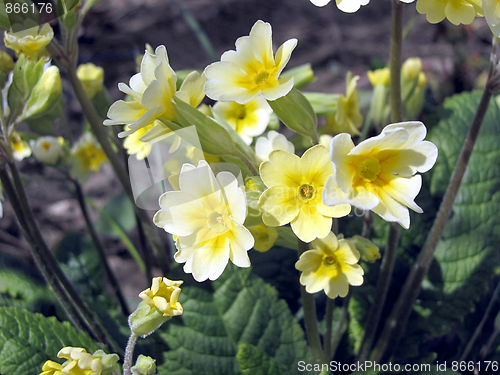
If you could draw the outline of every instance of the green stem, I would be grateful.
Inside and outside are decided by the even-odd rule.
[[[485,324],[489,317],[492,309],[495,304],[500,293],[500,281],[499,281],[492,296],[488,305],[485,311],[482,319],[476,328],[465,349],[463,353],[459,358],[459,362],[466,360],[477,338],[481,333]],[[495,337],[498,333],[498,329],[495,329],[486,346],[486,348],[489,348],[491,339],[491,337]],[[485,359],[483,354],[482,359]],[[484,355],[488,350],[486,349]]]
[[[387,244],[381,266],[380,274],[377,283],[374,299],[372,303],[360,349],[358,356],[361,362],[365,361],[368,357],[372,346],[385,302],[393,271],[396,258],[396,253],[399,241],[400,227],[398,223],[391,223],[389,233]],[[394,124],[403,120],[403,114],[401,94],[401,58],[403,25],[403,4],[398,0],[392,0],[392,26],[391,41],[390,64],[390,87],[391,119]]]
[[[327,302],[325,316],[325,320],[326,324],[324,342],[324,351],[326,360],[329,361],[333,354],[331,349],[332,347],[332,336],[333,318],[333,314],[335,306],[335,300],[330,298],[327,295]]]
[[[396,346],[405,327],[420,290],[421,284],[434,256],[434,252],[443,232],[446,223],[449,217],[459,188],[480,130],[492,96],[491,79],[494,68],[490,63],[490,74],[473,121],[458,159],[436,218],[422,250],[417,259],[404,285],[401,293],[387,321],[373,354],[372,359],[378,362],[388,360]]]
[[[397,246],[399,241],[400,226],[396,223],[391,223],[388,240],[384,256],[382,260],[379,278],[377,280],[375,296],[373,300],[365,327],[366,327],[358,355],[360,363],[366,361],[370,353],[380,319],[386,299],[387,294],[392,276],[396,255]]]
[[[54,277],[64,290],[64,295],[59,296],[70,303],[85,322],[89,332],[97,339],[116,352],[121,351],[112,340],[106,335],[105,331],[99,322],[88,308],[65,275],[59,265],[53,254],[49,249],[46,244],[35,220],[28,201],[16,164],[13,162],[8,162],[11,171],[13,184],[17,198],[17,203],[19,206],[19,215],[23,217],[20,223],[24,224],[26,232],[29,233],[27,239],[31,239],[34,246],[33,250],[33,254],[39,257],[41,261],[42,267],[47,267],[48,272],[50,272],[50,281]],[[53,285],[57,287],[56,283],[52,282],[51,286]]]
[[[301,292],[304,314],[304,319],[307,337],[314,360],[318,363],[326,363],[324,360],[324,355],[319,334],[317,320],[315,300],[314,296],[306,291],[304,286],[301,285]],[[299,258],[302,253],[308,250],[308,245],[299,239],[298,240],[298,252]]]
[[[76,196],[88,231],[95,245],[105,269],[109,281],[122,310],[123,313],[126,317],[130,314],[124,297],[118,282],[107,260],[104,248],[90,218],[85,198],[80,185],[78,181],[73,180]]]
[[[38,268],[42,273],[47,282],[51,287],[58,300],[61,304],[71,322],[79,329],[85,330],[88,334],[92,335],[78,311],[74,307],[56,276],[52,271],[50,267],[41,256],[41,248],[45,244],[39,244],[32,235],[29,225],[25,219],[25,215],[22,211],[22,206],[17,195],[16,190],[12,184],[9,174],[4,167],[0,167],[0,180],[2,183],[3,189],[7,198],[10,203],[12,208],[21,228],[23,235],[30,246],[31,253]]]
[[[124,365],[123,364],[124,375],[130,375],[132,374],[131,370],[133,359],[133,353],[137,342],[138,336],[133,333],[131,333],[131,334],[128,341],[125,352]]]
[[[329,359],[332,359],[336,352],[341,340],[347,326],[348,316],[348,309],[350,301],[352,294],[352,288],[350,287],[347,295],[344,299],[340,316],[335,329],[335,332],[332,338],[332,352]]]

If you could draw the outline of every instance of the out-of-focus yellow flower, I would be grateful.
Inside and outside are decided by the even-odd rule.
[[[403,100],[405,119],[411,120],[416,118],[421,111],[424,103],[426,76],[422,69],[422,63],[420,58],[409,58],[402,64],[401,77],[401,95]]]
[[[249,226],[248,229],[253,236],[255,241],[254,249],[260,252],[265,252],[269,250],[274,244],[278,238],[278,233],[276,228],[267,226],[263,224],[259,225]]]
[[[293,154],[281,150],[273,151],[269,156],[269,160],[260,165],[260,175],[268,189],[263,192],[259,199],[258,206],[263,212],[262,218],[264,223],[269,226],[280,226],[290,223],[294,233],[304,242],[310,242],[316,238],[325,238],[331,230],[332,217],[341,217],[347,215],[350,211],[350,205],[346,204],[330,207],[323,204],[321,196],[326,181],[333,173],[332,163],[329,159],[327,149],[320,145],[316,145],[305,152],[301,158]]]
[[[300,283],[305,286],[308,293],[315,293],[323,289],[329,298],[344,297],[348,294],[349,285],[358,286],[362,284],[364,271],[357,263],[360,257],[359,253],[351,242],[344,239],[338,240],[334,233],[330,232],[324,239],[317,239],[312,242],[313,250],[305,251],[300,257],[295,266],[302,273],[300,277]]]
[[[330,154],[334,165],[334,174],[328,181],[323,192],[323,202],[328,205],[337,205],[343,203],[348,203],[360,208],[373,211],[389,222],[397,222],[405,228],[409,229],[410,221],[408,207],[421,214],[422,210],[414,201],[421,187],[421,176],[415,174],[428,171],[435,163],[438,152],[437,147],[432,143],[424,140],[426,133],[426,127],[420,122],[403,122],[386,126],[380,135],[366,140],[355,146],[348,134],[338,134],[332,141]]]
[[[360,76],[352,76],[351,72],[348,72],[346,79],[346,95],[340,95],[337,101],[337,112],[335,115],[327,116],[324,131],[336,134],[343,133],[348,133],[352,135],[359,135],[360,133],[358,129],[362,127],[363,119],[359,107],[359,96],[357,92],[357,81]]]
[[[272,30],[270,24],[259,20],[255,23],[250,32],[249,36],[240,37],[236,42],[236,50],[226,51],[221,57],[221,61],[210,65],[204,70],[208,80],[205,86],[206,95],[214,100],[225,101],[235,101],[241,105],[249,102],[258,95],[268,100],[275,100],[288,94],[293,87],[294,82],[293,77],[281,79],[279,77],[283,69],[289,61],[291,54],[297,43],[297,39],[290,39],[283,44],[273,57],[272,40]]]
[[[129,135],[124,139],[123,146],[127,151],[128,155],[136,155],[137,160],[142,160],[147,157],[150,153],[152,148],[151,144],[142,141],[139,139],[145,135],[154,127],[154,123],[146,126]],[[128,130],[128,125],[126,125],[124,130]]]
[[[358,235],[356,235],[348,240],[353,243],[355,247],[359,252],[362,260],[373,263],[374,262],[381,257],[380,253],[379,248],[375,245],[369,240],[365,238]]]
[[[85,133],[75,144],[71,150],[70,161],[72,165],[71,172],[72,176],[83,182],[89,177],[92,172],[97,172],[101,166],[107,159],[105,154],[100,145],[96,140],[91,133]]]
[[[267,135],[267,137],[259,137],[256,142],[255,149],[257,159],[261,164],[261,162],[269,160],[269,156],[272,151],[279,150],[285,151],[293,154],[295,152],[295,148],[293,144],[287,140],[285,136],[275,131],[270,131]]]
[[[183,164],[179,178],[180,191],[172,191],[164,193],[159,200],[161,210],[157,212],[153,219],[155,224],[170,233],[177,236],[176,246],[178,250],[174,256],[175,260],[180,263],[185,263],[184,268],[185,273],[192,273],[196,281],[216,280],[222,273],[230,259],[237,267],[249,267],[251,263],[246,252],[254,246],[253,236],[243,225],[247,212],[245,194],[239,186],[236,177],[228,172],[219,172],[216,178],[207,161],[201,160],[197,167],[190,164]]]
[[[172,281],[165,277],[156,277],[152,279],[152,286],[139,294],[139,297],[150,306],[155,308],[162,312],[164,316],[177,316],[183,313],[182,305],[178,302],[178,298],[181,291],[180,286],[184,281]]]
[[[426,14],[427,21],[431,23],[439,23],[446,18],[454,25],[464,24],[468,25],[473,21],[476,16],[483,16],[484,12],[481,6],[481,0],[417,0],[416,10],[421,14]]]
[[[91,63],[79,65],[77,69],[77,75],[82,84],[86,94],[91,99],[95,97],[95,95],[103,89],[104,71],[102,67],[99,67]]]
[[[181,85],[180,90],[176,91],[177,76],[169,64],[166,48],[162,46],[158,46],[154,54],[146,51],[141,64],[141,71],[130,79],[129,86],[123,83],[118,84],[120,91],[131,96],[132,100],[128,102],[120,100],[112,104],[108,112],[109,119],[104,121],[104,125],[115,125],[124,124],[128,125],[128,130],[119,133],[119,137],[124,137],[152,123],[156,120],[176,121],[176,116],[171,101],[174,95],[194,107],[198,106],[205,95],[203,89],[206,78],[194,71],[189,74]]]
[[[218,102],[213,106],[213,111],[222,117],[230,126],[234,128],[246,144],[251,144],[254,137],[262,134],[266,129],[271,117],[273,111],[267,103],[266,100],[261,97],[257,97],[245,104],[240,104],[236,102]]]
[[[386,67],[381,69],[377,69],[373,71],[369,71],[368,70],[367,75],[370,81],[373,86],[380,85],[389,86],[390,82],[390,71],[388,67]]]
[[[369,0],[336,0],[337,7],[343,12],[352,13],[356,12],[362,6],[366,6],[369,2]]]
[[[14,132],[13,132],[10,139],[10,143],[12,148],[13,154],[13,156],[15,160],[20,161],[27,157],[31,155],[32,151],[29,145],[26,141],[22,140],[18,133]]]
[[[35,141],[30,142],[34,157],[43,163],[50,164],[56,164],[60,158],[64,156],[64,149],[63,151],[64,140],[62,137],[42,136]]]
[[[4,51],[0,51],[0,71],[7,73],[11,72],[14,68],[15,64],[13,61],[12,57]]]
[[[390,71],[387,67],[382,69],[378,69],[373,71],[368,71],[367,75],[372,85],[374,86],[370,108],[373,121],[376,125],[386,125],[386,119],[389,113],[389,107],[388,102],[390,79]]]
[[[32,20],[28,19],[24,21],[23,30],[15,32],[5,32],[4,40],[6,47],[14,50],[17,56],[23,52],[28,58],[36,59],[46,53],[45,47],[50,43],[54,35],[51,26],[47,23],[40,28],[38,24]]]
[[[498,38],[500,38],[500,0],[482,0],[481,4],[483,9],[486,20],[493,34]]]

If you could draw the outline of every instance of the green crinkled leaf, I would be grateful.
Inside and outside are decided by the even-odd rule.
[[[303,331],[295,321],[284,301],[279,299],[276,290],[259,278],[250,276],[250,270],[237,268],[230,264],[223,275],[212,284],[214,288],[213,293],[198,287],[184,287],[180,299],[184,309],[182,319],[185,325],[169,324],[167,332],[161,333],[171,348],[165,355],[165,362],[157,372],[172,375],[186,375],[190,374],[203,375],[233,375],[240,374],[237,358],[238,349],[241,344],[251,344],[285,370],[287,374],[297,374],[297,361],[302,360],[313,363],[305,342]]]
[[[242,375],[285,375],[285,372],[283,372],[273,359],[268,356],[255,346],[248,344],[241,344],[237,354],[237,358],[240,370]]]
[[[89,352],[93,352],[99,348],[95,342],[82,332],[78,331],[67,322],[61,323],[55,317],[47,318],[40,314],[34,314],[22,309],[11,307],[0,307],[0,373],[4,375],[38,375],[45,361],[50,360],[56,361],[58,351],[65,346],[83,347]]]
[[[446,226],[435,253],[435,262],[429,275],[429,283],[425,284],[422,296],[422,308],[431,310],[430,319],[434,333],[441,334],[449,331],[451,321],[463,322],[464,316],[474,310],[474,304],[487,290],[489,281],[500,264],[499,254],[500,232],[500,150],[500,111],[494,100],[492,100],[453,207],[452,214]],[[445,101],[444,108],[451,111],[451,115],[443,120],[430,132],[428,139],[439,147],[439,156],[432,175],[431,184],[431,193],[435,196],[443,195],[478,105],[481,93],[467,93],[454,96]]]

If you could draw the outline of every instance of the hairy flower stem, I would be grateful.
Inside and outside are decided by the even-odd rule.
[[[391,223],[389,233],[388,240],[381,265],[380,274],[377,282],[375,294],[365,327],[365,331],[358,355],[358,360],[364,362],[368,357],[370,353],[385,302],[393,271],[396,258],[396,253],[399,241],[400,227],[398,223]],[[391,41],[390,64],[390,89],[391,119],[393,123],[401,122],[403,118],[403,113],[401,93],[401,60],[403,25],[403,4],[398,0],[392,0],[392,26]]]
[[[125,355],[123,367],[124,375],[130,375],[132,374],[131,370],[133,358],[133,353],[137,342],[138,336],[133,333],[131,333],[125,351]]]
[[[307,337],[313,357],[316,363],[326,363],[322,347],[318,329],[316,309],[315,300],[314,296],[306,291],[304,286],[301,285],[301,295],[304,313],[304,319]],[[304,252],[308,250],[308,245],[299,239],[298,240],[298,254],[299,258]]]
[[[11,171],[12,179],[4,167],[0,168],[0,177],[5,190],[16,216],[25,236],[31,247],[34,259],[47,281],[54,291],[58,299],[67,312],[69,317],[80,327],[86,330],[89,334],[115,351],[121,351],[107,335],[104,330],[75,290],[63,272],[54,256],[47,246],[35,220],[27,199],[17,167],[14,162],[7,162]]]
[[[372,356],[372,359],[378,362],[388,360],[399,341],[420,290],[421,284],[434,256],[434,252],[447,222],[455,199],[480,130],[492,96],[490,80],[488,80],[482,95],[479,105],[452,175],[450,181],[432,228],[422,249],[403,287],[400,295],[386,323]]]
[[[81,186],[77,180],[73,180],[77,200],[79,204],[87,229],[98,252],[112,288],[121,308],[124,315],[127,316],[130,314],[124,297],[117,280],[109,264],[101,241],[90,218],[87,205],[85,199]]]

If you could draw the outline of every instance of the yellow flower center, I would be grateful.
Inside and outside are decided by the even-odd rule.
[[[378,160],[374,158],[370,158],[363,160],[358,166],[359,175],[366,181],[373,181],[376,179],[380,172],[380,165]]]
[[[269,72],[265,70],[261,71],[254,76],[254,83],[257,85],[261,85],[267,82],[270,76]]]
[[[42,141],[41,145],[42,147],[45,151],[49,151],[49,150],[51,147],[50,143],[46,141]]]
[[[244,106],[242,105],[240,109],[237,111],[236,116],[237,118],[241,120],[245,118],[246,116],[246,111]]]
[[[327,256],[323,258],[323,264],[324,266],[329,268],[335,266],[337,261],[336,262],[336,258],[332,256]]]
[[[219,233],[224,231],[226,227],[225,222],[223,215],[216,211],[212,211],[208,216],[208,227],[213,231]]]
[[[315,192],[313,187],[307,184],[303,184],[299,189],[299,194],[300,198],[304,199],[304,200],[308,199],[312,199],[314,196]]]

